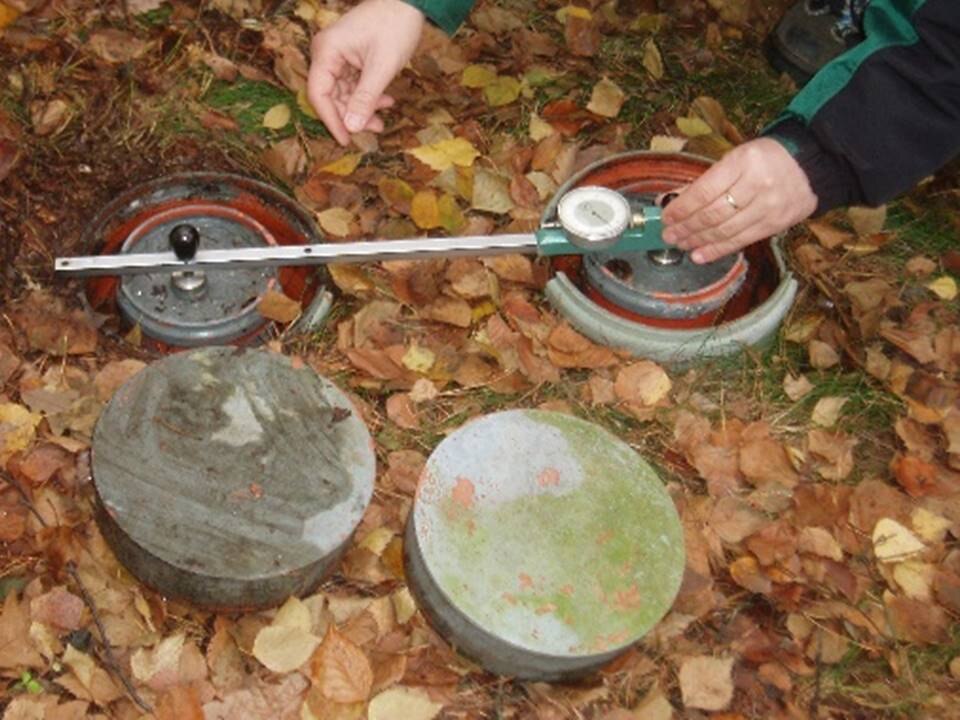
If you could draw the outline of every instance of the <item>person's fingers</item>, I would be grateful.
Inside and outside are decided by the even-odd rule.
[[[736,234],[724,240],[711,243],[698,247],[690,253],[690,257],[693,262],[700,264],[712,262],[724,256],[738,251],[759,240],[769,237],[770,233],[766,222],[762,218],[746,227]]]
[[[677,247],[688,252],[706,245],[727,243],[733,239],[741,236],[746,230],[764,221],[765,217],[763,203],[756,202],[741,210],[734,213],[730,207],[727,212],[728,216],[726,220],[713,226],[705,227],[677,242]]]
[[[695,237],[710,229],[719,228],[733,219],[744,214],[756,198],[757,194],[748,175],[741,175],[735,183],[726,189],[719,195],[682,221],[670,227],[666,239],[683,249],[687,249],[685,244],[691,237]]]
[[[350,132],[357,132],[364,129],[376,110],[387,86],[393,78],[397,70],[389,59],[372,56],[365,63],[358,82],[348,101],[344,124]]]
[[[662,216],[665,225],[670,226],[681,223],[700,209],[710,204],[730,188],[737,180],[741,173],[740,165],[728,156],[719,162],[712,166],[669,203]]]
[[[345,146],[349,141],[349,134],[336,107],[336,98],[338,77],[345,64],[344,58],[338,52],[326,50],[322,45],[318,46],[319,34],[314,42],[314,49],[319,48],[309,69],[307,91],[308,99],[319,117],[336,141]]]

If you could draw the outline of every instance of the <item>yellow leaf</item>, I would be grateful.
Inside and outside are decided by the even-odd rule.
[[[615,380],[614,390],[617,398],[626,402],[644,406],[651,406],[655,405],[667,397],[672,387],[672,383],[669,377],[661,367],[652,361],[643,360],[626,366],[619,371]]]
[[[556,18],[560,24],[565,25],[568,17],[577,17],[587,21],[592,20],[592,14],[588,8],[574,5],[569,5],[559,9],[556,13]]]
[[[319,172],[324,172],[340,176],[347,176],[353,173],[359,164],[363,156],[363,153],[348,153],[338,159],[319,168]]]
[[[378,190],[381,197],[392,209],[405,214],[409,214],[410,204],[416,192],[412,188],[407,182],[397,178],[382,178],[378,183]]]
[[[618,115],[625,99],[625,94],[621,88],[612,81],[603,77],[593,88],[590,100],[586,109],[600,116],[612,118]]]
[[[877,207],[867,207],[855,206],[847,208],[847,215],[853,228],[858,236],[869,236],[881,232],[886,222],[887,212],[887,207],[885,205]]]
[[[292,114],[289,106],[285,103],[280,103],[270,108],[264,115],[262,123],[263,127],[276,130],[283,128],[290,122]]]
[[[436,171],[441,172],[452,166],[471,167],[476,159],[480,154],[469,140],[457,137],[452,139],[421,146],[407,152]]]
[[[4,464],[9,457],[15,453],[26,449],[34,439],[36,428],[42,419],[40,414],[31,413],[27,408],[15,403],[0,403],[0,465]]]
[[[411,371],[423,374],[429,371],[433,366],[436,360],[435,354],[429,349],[418,345],[415,343],[410,346],[401,359],[401,363]]]
[[[18,18],[19,14],[17,10],[2,3],[0,3],[0,29],[1,29],[13,23]]]
[[[410,217],[419,228],[424,229],[431,229],[441,226],[437,195],[431,190],[422,190],[415,194],[411,203]]]
[[[281,292],[270,288],[261,298],[257,308],[260,315],[271,320],[282,323],[289,323],[296,319],[302,312],[301,304],[297,301]]]
[[[271,625],[261,629],[256,636],[253,648],[253,656],[274,673],[286,673],[294,671],[310,659],[320,642],[318,638],[300,628],[284,625]]]
[[[940,543],[944,538],[946,533],[953,525],[952,521],[940,515],[934,513],[922,507],[917,507],[911,515],[911,524],[913,528],[922,540],[931,543]]]
[[[644,44],[644,51],[642,63],[645,68],[652,78],[659,80],[664,77],[664,69],[662,57],[659,48],[651,37]]]
[[[334,282],[341,291],[351,295],[361,295],[375,289],[375,284],[359,265],[349,264],[332,263],[327,265],[327,269]]]
[[[446,231],[452,234],[460,231],[466,222],[465,218],[462,211],[456,201],[455,197],[446,193],[439,198],[438,204],[438,208],[440,224]]]
[[[497,107],[507,105],[515,101],[519,96],[521,88],[521,84],[516,78],[508,76],[500,76],[484,87],[484,95],[487,102],[491,107]]]
[[[497,306],[490,300],[486,300],[472,307],[472,318],[475,323],[482,319],[491,315],[497,311]]]
[[[529,136],[534,142],[538,142],[552,135],[556,132],[552,125],[535,114],[531,114],[529,122]]]
[[[688,138],[706,135],[710,135],[713,131],[709,124],[698,117],[677,117],[676,124],[679,130]]]
[[[402,625],[406,623],[416,612],[417,608],[416,604],[410,592],[407,588],[403,588],[394,593],[391,598],[393,604],[397,622]]]
[[[482,168],[475,170],[472,197],[472,207],[475,209],[503,215],[513,209],[514,204],[510,196],[508,184],[505,178]]]
[[[379,527],[368,533],[358,545],[359,547],[367,549],[376,556],[381,556],[385,549],[396,535],[393,531],[385,527]]]
[[[340,207],[333,207],[316,214],[318,223],[325,232],[338,237],[343,237],[349,235],[351,231],[351,225],[354,219],[354,215],[347,209]]]
[[[485,65],[474,64],[466,67],[463,71],[461,78],[461,85],[468,88],[484,88],[494,82],[498,76],[496,71],[489,66]]]
[[[956,282],[951,276],[942,276],[925,285],[930,290],[942,300],[951,301],[957,297],[958,291]]]
[[[663,135],[655,135],[650,139],[649,149],[654,152],[680,152],[684,147],[687,141],[687,138]]]
[[[305,88],[301,88],[297,93],[297,106],[304,115],[312,119],[317,120],[319,119],[313,107],[308,98],[307,93]]]
[[[368,720],[432,720],[442,711],[443,705],[434,701],[422,690],[418,688],[399,686],[394,686],[376,695],[370,702],[368,709]]]

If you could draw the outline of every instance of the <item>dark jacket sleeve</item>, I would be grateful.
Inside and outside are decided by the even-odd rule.
[[[475,0],[404,0],[409,4],[419,9],[433,22],[448,34],[453,35],[470,13]]]
[[[960,153],[960,0],[872,0],[865,12],[863,41],[821,69],[764,134],[780,141],[794,156],[807,174],[818,200],[817,215],[840,205],[879,205],[904,192]]]

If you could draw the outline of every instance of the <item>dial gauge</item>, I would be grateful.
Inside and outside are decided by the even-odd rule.
[[[629,225],[631,217],[631,208],[627,199],[616,191],[600,186],[585,186],[571,190],[562,197],[557,208],[558,218],[570,241],[579,246],[594,249],[606,248],[616,243]]]

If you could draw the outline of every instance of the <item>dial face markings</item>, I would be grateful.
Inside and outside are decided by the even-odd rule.
[[[566,231],[579,240],[591,243],[615,240],[625,231],[629,223],[630,215],[629,202],[615,190],[597,186],[587,186],[572,190],[562,198],[558,207],[558,218]]]

